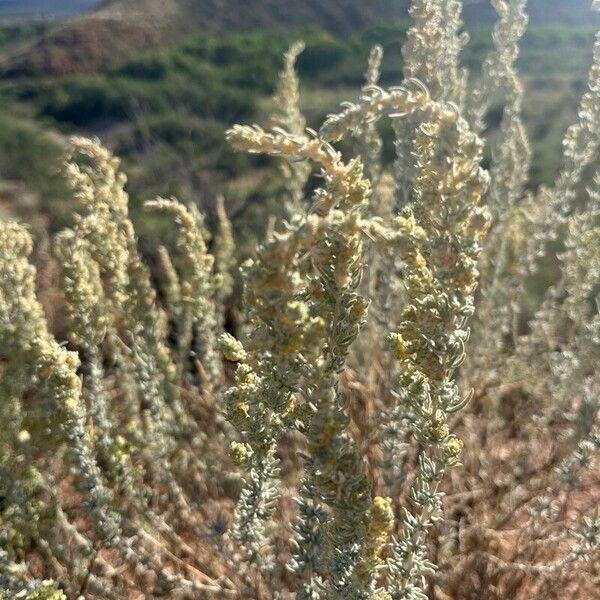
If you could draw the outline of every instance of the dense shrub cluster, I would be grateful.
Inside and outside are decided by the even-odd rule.
[[[524,94],[515,65],[526,25],[525,0],[492,0],[498,15],[492,47],[476,79],[461,66],[461,3],[457,0],[414,0],[404,52],[404,81],[392,88],[378,86],[383,48],[372,49],[362,92],[314,132],[301,114],[295,64],[304,47],[296,43],[285,56],[269,129],[235,125],[226,135],[235,150],[280,157],[285,187],[284,219],[272,221],[253,257],[236,267],[235,245],[222,198],[217,205],[217,225],[211,233],[197,208],[163,198],[147,203],[146,210],[167,215],[174,224],[173,244],[156,248],[161,271],[158,284],[139,251],[119,162],[96,141],[74,137],[65,162],[65,177],[79,208],[70,227],[55,237],[52,248],[69,334],[65,344],[56,339],[36,291],[36,271],[29,259],[33,243],[25,227],[13,222],[0,222],[0,598],[211,598],[327,600],[594,598],[600,584],[599,450],[600,264],[600,173],[586,191],[581,182],[595,163],[600,140],[600,37],[576,122],[565,132],[563,165],[553,186],[527,193],[530,151],[521,116]],[[487,114],[501,101],[500,131],[492,141],[490,169],[482,168]],[[382,159],[381,127],[393,131],[396,155],[392,165]],[[244,289],[240,315],[229,309],[240,280]],[[557,266],[539,298],[541,267]],[[160,64],[143,64],[138,69],[160,69]]]

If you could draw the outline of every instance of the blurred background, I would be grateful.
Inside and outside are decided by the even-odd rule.
[[[277,213],[280,182],[268,160],[233,154],[224,143],[224,129],[236,122],[267,124],[283,52],[294,40],[303,39],[307,46],[297,65],[302,82],[302,104],[310,126],[316,127],[340,101],[358,96],[370,48],[379,42],[385,49],[381,84],[392,85],[401,82],[401,46],[408,24],[408,0],[202,0],[0,0],[0,215],[13,214],[29,222],[36,232],[53,232],[71,220],[71,204],[58,170],[66,138],[75,133],[98,137],[122,158],[129,180],[132,210],[143,248],[149,246],[160,225],[140,210],[141,202],[160,194],[198,203],[211,219],[215,197],[222,192],[244,253],[262,234],[266,213]],[[522,45],[519,65],[527,91],[525,121],[535,150],[531,186],[551,182],[560,162],[561,138],[573,119],[591,61],[592,40],[600,25],[597,13],[590,12],[590,0],[529,0],[530,27]],[[489,0],[465,2],[465,27],[471,38],[463,60],[476,76],[490,44],[494,15]],[[491,137],[502,113],[499,107],[488,115]],[[391,160],[394,151],[388,133],[385,150]]]

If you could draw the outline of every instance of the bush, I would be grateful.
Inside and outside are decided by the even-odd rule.
[[[222,198],[214,206],[211,229],[196,205],[160,198],[146,204],[146,210],[171,217],[154,228],[158,279],[141,257],[119,161],[95,140],[73,138],[64,169],[79,214],[52,243],[70,335],[64,344],[52,332],[36,292],[31,235],[18,223],[0,222],[1,459],[0,584],[15,597],[61,597],[56,580],[70,597],[103,598],[146,597],[414,600],[437,597],[495,599],[594,597],[600,544],[598,501],[600,303],[598,298],[600,174],[586,191],[581,184],[600,147],[600,35],[595,42],[593,63],[575,123],[568,128],[554,185],[526,193],[531,153],[522,121],[523,90],[515,65],[526,23],[525,0],[496,0],[498,20],[480,78],[469,83],[461,66],[460,1],[414,0],[412,25],[403,48],[404,81],[388,90],[379,86],[382,47],[371,50],[363,91],[312,132],[301,113],[295,64],[304,47],[296,44],[286,53],[269,130],[236,124],[225,135],[233,150],[280,158],[282,187],[272,190],[277,207],[253,256],[236,267],[234,240]],[[201,131],[201,121],[151,120],[149,126],[171,144]],[[482,167],[487,116],[496,105],[499,128],[488,147],[489,170]],[[393,138],[395,156],[386,161],[380,131]],[[244,293],[239,307],[231,299],[240,283]],[[223,61],[237,55],[232,47],[221,50]]]
[[[50,88],[47,98],[41,110],[42,115],[54,118],[58,121],[70,123],[77,126],[85,126],[103,120],[115,120],[124,119],[129,113],[131,109],[130,99],[121,95],[119,91],[101,78],[91,79],[79,79],[68,81],[54,88]]]

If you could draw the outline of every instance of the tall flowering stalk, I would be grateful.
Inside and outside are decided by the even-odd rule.
[[[426,534],[432,523],[441,518],[441,496],[438,487],[444,471],[458,462],[462,442],[450,432],[447,422],[448,416],[464,407],[465,401],[453,380],[453,374],[464,358],[464,346],[468,337],[467,320],[473,311],[473,296],[478,279],[477,262],[481,240],[487,231],[488,219],[485,209],[478,206],[489,179],[480,166],[482,144],[453,109],[432,101],[424,90],[405,87],[394,91],[375,90],[360,103],[329,119],[322,129],[323,135],[336,139],[362,119],[421,111],[426,114],[426,124],[417,129],[412,145],[418,171],[413,208],[406,208],[395,224],[401,234],[412,242],[404,258],[404,283],[407,305],[400,318],[398,327],[388,338],[390,346],[400,363],[399,398],[416,412],[415,433],[426,448],[420,458],[420,468],[411,494],[412,508],[405,510],[401,535],[392,545],[392,555],[388,563],[389,588],[393,598],[424,598],[425,576],[433,568],[426,558]]]
[[[294,362],[285,368],[278,367],[279,377],[287,377],[287,402],[278,404],[279,419],[271,422],[269,438],[273,446],[285,422],[306,433],[309,455],[303,489],[309,495],[300,499],[299,548],[292,566],[301,579],[298,595],[302,598],[317,598],[322,593],[331,598],[367,598],[374,593],[379,552],[391,524],[385,502],[372,498],[371,485],[360,453],[348,431],[349,413],[338,380],[350,347],[357,336],[366,314],[367,301],[357,293],[363,267],[363,236],[368,222],[361,219],[371,190],[358,161],[343,163],[339,154],[321,140],[280,133],[268,134],[257,128],[235,127],[227,136],[237,149],[285,155],[295,159],[309,159],[321,166],[326,185],[315,193],[312,213],[294,229],[275,237],[271,247],[279,253],[277,264],[280,269],[297,261],[310,262],[303,288],[294,293],[303,301],[308,321],[323,340],[318,346],[313,346],[311,337],[299,338],[304,332],[297,320],[289,341],[298,340],[293,346],[287,344],[271,351],[268,356],[287,348]],[[279,288],[285,280],[273,278],[274,274],[267,280],[247,280],[256,315],[262,323],[258,331],[275,323],[280,326],[281,314],[268,311],[264,302],[256,303],[254,298],[263,298],[265,289],[278,284],[276,302],[288,302],[285,288]],[[241,428],[254,455],[252,439],[256,426],[265,427],[264,413],[255,413],[256,396],[247,408],[248,420]],[[264,386],[272,377],[272,368],[264,358],[259,362],[251,354],[237,371],[248,372],[248,362],[259,365],[254,370],[257,382]],[[314,559],[319,555],[326,561],[318,570],[331,573],[321,582]],[[291,383],[302,375],[304,392],[299,397]],[[241,390],[239,384],[232,397],[238,399]],[[312,549],[301,547],[303,537]]]
[[[222,379],[220,355],[217,350],[216,340],[218,332],[216,301],[218,282],[214,273],[214,257],[207,252],[203,229],[203,219],[194,205],[188,208],[174,200],[159,199],[145,204],[148,210],[172,214],[180,232],[177,238],[177,248],[180,254],[181,266],[179,280],[181,291],[181,299],[184,313],[188,312],[194,332],[194,355],[202,370],[203,383],[210,389],[218,389]]]
[[[236,249],[231,223],[226,210],[224,196],[217,196],[216,207],[216,212],[218,224],[217,230],[213,239],[213,248],[212,252],[215,259],[215,269],[217,274],[220,279],[217,291],[217,299],[221,304],[228,300],[232,293],[235,285]]]
[[[369,122],[365,122],[362,127],[357,133],[359,140],[359,151],[365,166],[365,172],[376,189],[377,185],[381,176],[381,169],[382,141],[375,123]],[[375,45],[371,50],[368,60],[368,66],[365,75],[365,88],[378,85],[383,57],[383,48],[379,45]]]
[[[245,349],[228,337],[223,338],[225,358],[240,362],[236,374],[237,385],[226,394],[226,408],[229,420],[245,436],[244,445],[235,445],[235,452],[249,469],[251,486],[242,493],[242,502],[238,509],[238,522],[252,524],[236,528],[249,558],[262,562],[262,554],[268,564],[265,539],[265,528],[273,512],[278,495],[277,460],[274,454],[276,443],[282,432],[292,426],[299,417],[294,392],[310,358],[308,351],[301,354],[300,350],[311,346],[311,340],[319,339],[320,322],[310,314],[306,303],[301,296],[303,281],[301,275],[307,267],[299,261],[299,254],[312,238],[315,223],[313,219],[306,223],[275,234],[259,250],[256,259],[244,264],[244,297],[253,334],[245,344]],[[275,142],[257,130],[237,128],[228,133],[228,137],[238,148],[247,142],[264,141],[265,151],[269,151]]]
[[[461,30],[462,3],[456,0],[413,0],[409,10],[412,22],[402,47],[404,81],[416,80],[425,86],[432,99],[454,103],[460,107],[464,101],[467,72],[459,65],[460,53],[468,38]],[[412,133],[422,118],[415,115],[415,118],[394,119],[392,123],[395,134],[395,146],[397,158],[394,167],[394,174],[396,181],[397,208],[401,209],[412,202],[412,192],[414,188],[417,166],[411,153]]]
[[[163,444],[167,442],[162,439],[167,420],[175,419],[181,411],[173,383],[176,373],[165,343],[165,321],[156,304],[156,294],[150,283],[150,275],[139,254],[134,230],[128,215],[128,197],[124,188],[127,177],[118,171],[119,161],[95,141],[74,137],[66,169],[68,183],[73,190],[75,197],[84,208],[84,213],[76,218],[75,229],[76,235],[88,241],[103,278],[107,281],[107,297],[112,307],[117,306],[123,315],[122,331],[136,366],[139,390],[156,425],[156,434]]]
[[[519,94],[519,89],[522,98],[522,85],[517,79],[515,65],[519,52],[519,42],[525,32],[528,20],[525,10],[528,0],[493,0],[492,3],[499,18],[495,24],[492,36],[493,48],[483,61],[481,76],[475,83],[466,104],[466,117],[475,131],[481,133],[485,127],[485,117],[498,93],[502,92],[507,96],[507,100]]]
[[[298,58],[304,50],[304,42],[295,42],[284,55],[284,66],[279,76],[279,80],[273,101],[275,109],[270,118],[270,124],[272,128],[281,130],[296,136],[302,136],[306,128],[306,121],[300,109],[300,102],[299,81],[295,67]],[[288,161],[284,163],[282,168],[285,184],[285,210],[286,218],[290,220],[303,214],[306,209],[304,205],[304,189],[311,171],[310,166],[306,161]]]
[[[446,2],[439,0],[414,0],[409,10],[413,22],[407,33],[406,40],[401,50],[404,60],[403,70],[405,79],[417,79],[425,84],[434,98],[441,98],[447,95],[451,99],[455,82],[451,80],[456,77],[459,44],[457,37],[460,21],[461,3],[456,1]]]
[[[515,216],[519,210],[527,210],[521,203],[529,174],[531,152],[522,119],[523,88],[514,65],[518,57],[519,48],[518,44],[526,29],[525,0],[495,0],[494,5],[499,17],[493,33],[494,47],[484,62],[482,77],[472,96],[474,114],[467,113],[477,131],[484,129],[483,118],[493,99],[499,94],[503,98],[504,104],[499,136],[492,149],[493,160],[490,172],[490,189],[486,200],[492,216],[493,225],[480,260],[480,268],[483,274],[477,316],[471,345],[479,349],[469,357],[468,369],[479,376],[493,378],[498,376],[499,357],[506,354],[510,347],[506,342],[513,332],[514,320],[518,317],[517,298],[522,296],[524,262],[522,257],[515,256],[515,233],[520,217]]]
[[[57,236],[55,244],[55,253],[61,264],[61,280],[67,311],[71,320],[70,341],[85,353],[86,361],[85,394],[89,405],[88,413],[96,431],[95,438],[99,453],[103,460],[113,462],[113,425],[109,416],[110,408],[109,394],[104,382],[105,374],[103,366],[102,348],[110,323],[98,266],[91,256],[87,244],[69,231]]]

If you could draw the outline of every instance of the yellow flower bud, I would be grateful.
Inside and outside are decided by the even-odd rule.
[[[246,353],[241,343],[228,333],[223,333],[219,339],[222,353],[226,360],[233,362],[240,362],[246,359]]]

